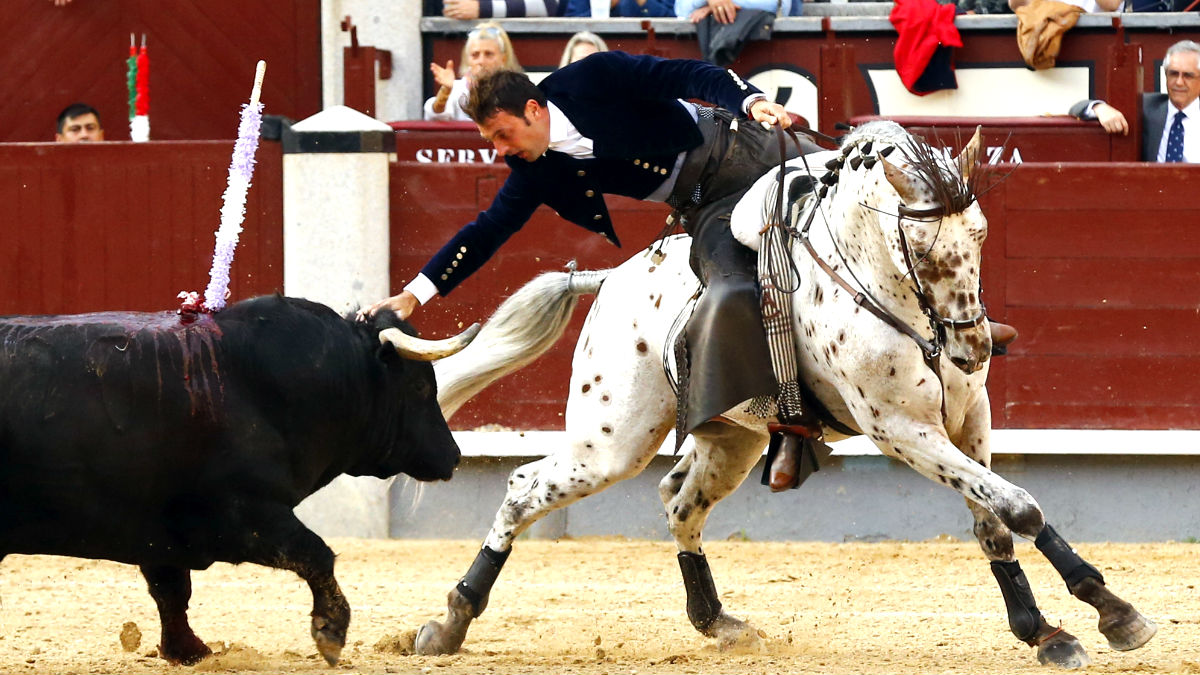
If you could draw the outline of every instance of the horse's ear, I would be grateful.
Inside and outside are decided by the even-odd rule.
[[[922,192],[913,177],[881,156],[880,161],[883,166],[886,178],[900,196],[901,200],[907,204],[914,204],[922,200]]]
[[[956,160],[962,177],[965,180],[969,178],[972,171],[975,167],[981,155],[982,144],[981,131],[981,126],[977,126],[974,134],[970,140],[965,146]]]

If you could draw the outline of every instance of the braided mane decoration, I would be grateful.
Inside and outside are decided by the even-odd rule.
[[[901,155],[890,160],[910,171],[929,191],[937,203],[943,206],[946,215],[963,212],[979,195],[978,187],[986,174],[978,156],[964,157],[957,161],[941,150],[933,148],[923,136],[910,134],[895,122],[881,120],[867,123],[856,128],[844,138],[839,156],[826,164],[826,173],[819,178],[823,186],[819,194],[823,199],[837,183],[847,163],[856,172],[860,167],[870,170],[881,159],[888,157],[897,147]]]

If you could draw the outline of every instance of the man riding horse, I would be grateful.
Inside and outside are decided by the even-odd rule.
[[[672,60],[604,51],[558,70],[535,86],[524,74],[501,70],[478,79],[464,108],[512,170],[490,207],[460,230],[400,293],[363,310],[367,316],[387,307],[404,319],[435,295],[446,295],[478,268],[545,203],[569,221],[619,244],[603,195],[617,194],[648,201],[664,201],[674,209],[669,223],[678,222],[692,238],[691,266],[705,287],[677,348],[681,383],[677,444],[696,427],[745,401],[777,399],[783,391],[796,391],[796,383],[776,382],[762,323],[755,254],[732,237],[727,218],[738,198],[781,158],[771,125],[791,126],[787,111],[734,73],[698,60]],[[800,444],[820,441],[820,423],[791,399],[779,401],[780,423],[772,426],[777,448],[770,483],[775,491],[795,486]],[[1010,328],[993,322],[993,342],[1003,345],[1016,335]],[[718,104],[714,109],[685,101],[693,98]],[[820,149],[804,140],[804,153]]]

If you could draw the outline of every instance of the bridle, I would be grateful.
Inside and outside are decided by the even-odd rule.
[[[865,285],[859,281],[831,233],[834,250],[844,267],[859,284],[859,289],[853,286],[818,254],[809,237],[811,227],[830,186],[836,184],[836,178],[827,174],[821,178],[822,186],[818,192],[815,180],[811,189],[813,202],[803,225],[797,229],[790,228],[784,219],[785,190],[787,169],[784,160],[786,148],[785,133],[791,137],[796,147],[800,147],[795,131],[776,127],[781,161],[777,177],[777,189],[775,209],[775,223],[803,245],[817,266],[850,295],[856,304],[913,341],[921,349],[924,362],[941,383],[940,357],[947,340],[947,330],[964,330],[979,326],[986,318],[986,311],[979,293],[980,310],[967,319],[947,319],[935,309],[915,271],[921,260],[914,261],[902,224],[902,219],[938,219],[966,210],[975,199],[969,191],[960,191],[946,204],[927,209],[913,209],[902,204],[897,208],[896,225],[908,276],[912,277],[920,309],[929,321],[935,338],[929,339],[893,313],[865,290]],[[860,149],[860,156],[849,161],[855,169],[860,163],[872,168],[875,158],[864,158]],[[841,169],[846,161],[845,154],[825,165],[830,172]],[[809,175],[814,175],[802,152],[800,156]],[[942,415],[946,418],[946,400],[942,396]],[[834,140],[827,136],[816,134],[826,140]],[[865,208],[880,211],[863,203]],[[804,129],[802,133],[815,133]]]
[[[928,318],[936,336],[935,340],[939,348],[944,346],[947,338],[946,330],[964,330],[978,327],[986,318],[986,307],[982,299],[982,287],[978,288],[979,309],[975,315],[965,319],[950,319],[943,316],[935,309],[915,269],[924,259],[913,260],[907,236],[902,226],[902,219],[940,219],[949,214],[954,214],[963,212],[975,200],[969,194],[961,193],[952,202],[950,207],[939,206],[926,209],[912,209],[902,204],[898,206],[896,218],[898,235],[907,270],[906,275],[912,278],[916,291],[916,295],[923,314]]]

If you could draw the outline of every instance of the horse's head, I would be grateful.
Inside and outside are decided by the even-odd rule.
[[[896,265],[911,278],[922,309],[930,319],[946,354],[957,367],[968,374],[978,371],[991,356],[991,342],[984,306],[980,297],[980,267],[982,246],[987,234],[987,222],[976,202],[971,174],[980,170],[977,164],[981,147],[981,135],[979,129],[957,157],[932,148],[921,140],[914,139],[893,156],[894,163],[881,159],[887,181],[901,198],[894,210],[883,209],[896,215],[895,245],[892,252]]]

